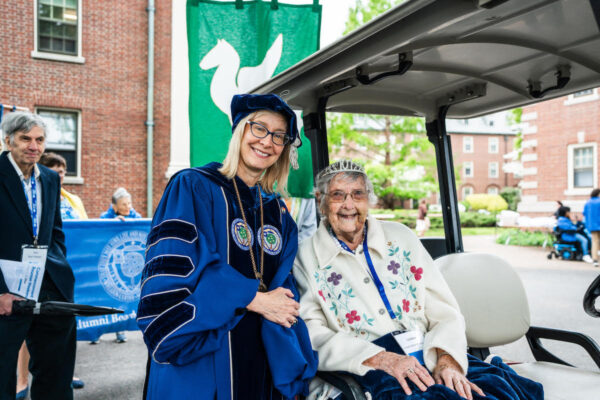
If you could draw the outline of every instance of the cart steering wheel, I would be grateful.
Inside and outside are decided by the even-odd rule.
[[[600,274],[591,284],[588,288],[584,296],[583,301],[583,308],[587,314],[593,317],[600,317],[600,311],[596,306],[596,300],[600,295]]]

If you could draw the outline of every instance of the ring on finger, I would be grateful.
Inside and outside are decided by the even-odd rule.
[[[415,372],[416,371],[412,368],[408,368],[407,373],[414,374]]]
[[[298,321],[295,317],[292,322],[292,325],[296,325]]]

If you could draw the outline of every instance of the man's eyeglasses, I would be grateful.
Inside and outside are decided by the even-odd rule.
[[[361,190],[355,190],[349,193],[339,190],[331,192],[327,193],[326,194],[332,202],[337,203],[341,203],[345,201],[347,196],[350,195],[355,202],[359,202],[367,200],[368,196],[368,192]]]
[[[281,146],[285,145],[290,142],[291,138],[286,132],[273,132],[269,131],[266,127],[261,124],[257,122],[251,121],[246,121],[250,126],[251,133],[257,138],[263,138],[267,136],[267,135],[271,135],[272,142],[276,145]]]

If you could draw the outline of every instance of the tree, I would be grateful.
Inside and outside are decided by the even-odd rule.
[[[374,184],[375,193],[382,201],[386,208],[395,208],[397,200],[422,198],[435,189],[435,161],[433,147],[426,138],[424,121],[420,118],[370,115],[338,114],[328,114],[328,130],[329,150],[332,155],[362,159],[366,170]],[[356,0],[355,5],[350,10],[345,32],[349,32],[402,2],[401,0]],[[409,133],[411,137],[407,141]]]

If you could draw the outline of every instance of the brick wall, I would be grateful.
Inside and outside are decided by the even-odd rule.
[[[600,140],[600,102],[597,88],[590,96],[574,98],[566,96],[523,108],[523,138],[524,148],[523,152],[525,173],[522,184],[524,197],[519,210],[526,213],[538,213],[547,214],[556,210],[556,200],[560,200],[569,205],[576,211],[580,211],[588,198],[592,187],[569,191],[568,178],[568,149],[570,145],[583,144],[597,144]],[[600,186],[597,176],[593,187]],[[597,169],[598,161],[598,152],[596,152],[595,164]]]
[[[457,186],[458,196],[459,200],[463,200],[463,187],[468,186],[473,188],[473,193],[487,193],[490,187],[497,187],[499,193],[502,188],[509,186],[516,186],[518,182],[514,175],[503,172],[502,167],[504,163],[503,155],[509,153],[513,150],[515,135],[485,134],[471,134],[453,133],[450,135],[452,148],[454,165],[457,175],[460,176],[460,182]],[[473,151],[469,153],[463,152],[463,141],[465,137],[471,137],[473,142]],[[498,178],[490,178],[488,171],[490,162],[498,162]],[[498,142],[498,153],[490,153],[488,149],[489,138],[497,138]],[[473,162],[473,177],[466,177],[463,171],[463,167],[466,162]]]
[[[0,25],[0,52],[2,59],[0,66],[0,102],[27,107],[32,110],[40,106],[75,109],[81,111],[81,173],[84,183],[80,185],[64,185],[67,190],[80,196],[90,217],[96,217],[108,207],[114,188],[124,186],[132,193],[134,207],[146,217],[146,150],[147,46],[147,4],[146,0],[116,1],[82,1],[82,55],[86,63],[80,64],[31,58],[31,52],[34,48],[34,8],[31,0],[0,2],[0,13],[3,21]],[[169,149],[171,2],[157,2],[155,25],[154,182],[154,207],[158,203],[166,182],[165,173],[168,165]]]

